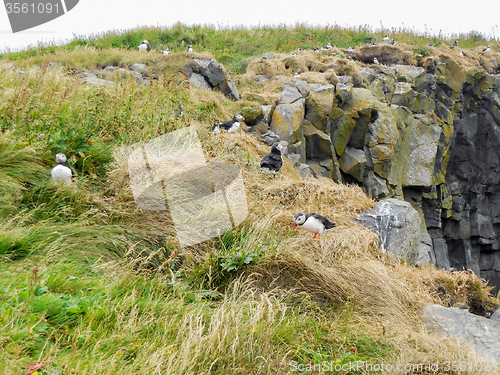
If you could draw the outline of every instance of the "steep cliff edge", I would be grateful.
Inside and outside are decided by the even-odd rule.
[[[430,60],[419,65],[366,65],[353,74],[330,76],[328,84],[314,83],[306,77],[286,81],[280,98],[271,111],[268,123],[271,129],[290,145],[289,152],[302,162],[307,163],[315,174],[331,178],[339,182],[360,184],[365,192],[379,200],[394,197],[409,201],[419,213],[430,237],[422,240],[429,243],[429,259],[441,268],[469,269],[489,281],[498,292],[500,285],[500,174],[500,75],[490,74],[479,66],[464,66],[451,59],[440,61]]]

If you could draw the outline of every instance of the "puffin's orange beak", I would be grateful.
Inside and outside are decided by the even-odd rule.
[[[293,229],[297,228],[296,227],[296,223],[294,221],[293,225]]]

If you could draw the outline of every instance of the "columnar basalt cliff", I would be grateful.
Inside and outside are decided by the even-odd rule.
[[[500,173],[500,76],[489,73],[479,67],[463,68],[451,59],[443,62],[428,63],[426,68],[406,65],[364,67],[360,72],[362,79],[349,76],[338,76],[338,83],[325,85],[313,84],[296,78],[286,83],[280,99],[269,116],[270,129],[288,143],[291,157],[308,164],[314,174],[328,177],[337,181],[360,184],[368,194],[379,200],[392,197],[406,200],[416,209],[428,234],[422,241],[428,243],[428,258],[441,268],[469,269],[488,280],[498,291],[500,284]]]

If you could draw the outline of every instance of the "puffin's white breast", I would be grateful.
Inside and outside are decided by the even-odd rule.
[[[306,221],[302,226],[302,227],[310,232],[315,233],[324,234],[322,233],[326,230],[323,224],[317,219],[312,216],[306,220]]]
[[[67,183],[67,184],[71,183],[72,172],[71,169],[65,166],[61,165],[57,165],[51,170],[51,175],[55,182],[60,182]]]

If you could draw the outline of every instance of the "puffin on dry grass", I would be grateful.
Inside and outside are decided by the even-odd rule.
[[[240,128],[240,122],[245,121],[245,119],[242,115],[238,114],[236,114],[231,120],[227,120],[221,123],[222,124],[215,123],[212,128],[212,131],[216,133],[220,133],[221,128],[222,129],[228,132],[228,133],[235,132]]]
[[[294,229],[298,226],[314,234],[313,239],[320,236],[322,234],[327,230],[335,227],[334,222],[318,214],[314,213],[296,213],[293,218],[294,219],[293,228]]]
[[[265,155],[262,159],[260,165],[263,171],[270,173],[274,173],[274,178],[283,165],[283,159],[282,155],[283,145],[280,143],[274,143],[271,149],[271,152]]]

